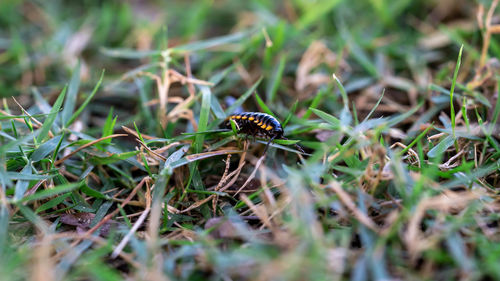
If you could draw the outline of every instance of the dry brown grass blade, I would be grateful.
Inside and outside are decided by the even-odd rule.
[[[457,160],[460,160],[460,157],[465,153],[465,149],[462,149],[448,160],[446,163],[438,165],[441,170],[448,170],[456,167],[460,165],[460,162],[458,161],[454,163],[453,162]]]
[[[149,188],[146,184],[146,192],[145,196],[146,200],[146,207],[145,209],[135,223],[128,233],[125,236],[119,244],[120,245],[116,246],[112,254],[111,253],[111,258],[116,258],[122,251],[132,236],[143,223],[149,213],[151,206],[152,199],[151,198],[151,193]]]
[[[490,44],[492,32],[491,25],[492,20],[495,9],[498,4],[499,0],[493,0],[490,7],[484,20],[484,23],[485,29],[483,33],[483,42],[480,59],[479,66],[481,68],[485,66],[488,51]],[[483,18],[478,16],[479,22],[483,22],[482,21]],[[478,10],[478,15],[481,10],[482,9]],[[482,26],[482,23],[479,25]]]
[[[94,232],[100,227],[114,216],[122,209],[128,204],[142,186],[146,183],[151,180],[149,177],[144,177],[139,183],[131,192],[124,201],[124,202],[121,203],[120,208],[115,209],[114,211],[107,215],[98,223],[93,227],[86,232],[86,234],[90,235]]]
[[[56,233],[51,235],[51,236],[53,240],[62,239],[67,239],[86,240],[90,240],[95,243],[101,246],[106,247],[104,246],[109,246],[109,241],[99,236],[89,235],[76,233],[74,232],[64,232],[62,233]],[[121,258],[131,265],[136,268],[140,268],[142,266],[137,262],[135,261],[133,256],[127,253],[121,252],[119,255],[120,259]],[[42,279],[45,280],[50,280],[48,279]],[[55,279],[50,279],[53,280],[57,280]]]
[[[407,153],[409,156],[414,157],[419,168],[420,166],[421,168],[421,162],[419,157],[417,153],[411,148],[409,149],[408,149]],[[407,147],[406,145],[400,142],[397,142],[393,144],[389,147],[392,149],[397,146],[402,147],[400,148],[406,149]],[[409,162],[412,164],[415,164],[413,163]]]
[[[181,213],[185,213],[197,208],[209,201],[215,198],[215,194],[212,194],[206,198],[199,201],[197,201],[191,205],[187,208],[179,212]]]
[[[262,222],[263,224],[271,230],[275,229],[274,228],[272,224],[269,216],[264,206],[262,205],[257,206],[244,194],[243,193],[240,197],[241,199],[252,211]]]
[[[165,119],[166,114],[167,112],[166,107],[167,109],[167,103],[169,91],[171,83],[169,74],[168,69],[167,70],[165,65],[163,68],[163,75],[162,79],[157,79],[158,94],[160,101],[160,109],[158,113],[161,121],[162,126],[165,127],[167,119]]]
[[[163,161],[166,161],[167,159],[167,158],[160,154],[152,150],[144,143],[139,139],[137,137],[136,140],[141,146],[142,147],[147,150],[150,154],[154,155],[155,157]]]
[[[322,73],[311,73],[315,68],[322,64],[326,64],[328,67],[333,68],[337,66],[341,67],[340,72],[349,68],[348,64],[340,57],[333,52],[321,41],[314,41],[309,46],[302,56],[297,68],[296,73],[295,89],[298,91],[300,99],[309,97],[319,85],[330,83],[330,76]]]
[[[187,52],[184,57],[186,69],[186,74],[188,79],[192,78],[192,74],[190,60],[189,54]],[[188,83],[188,86],[187,86],[190,96],[194,96],[195,94],[195,88],[193,84],[194,83]]]
[[[43,124],[26,111],[18,101],[13,97],[12,98],[14,101],[22,111],[22,112],[30,118],[35,124],[33,124],[33,127],[36,128],[40,128]],[[53,137],[53,135],[51,131],[49,129],[49,135],[52,139]]]
[[[219,182],[215,188],[214,190],[217,191],[222,187],[229,178],[228,175],[228,173],[230,165],[231,154],[228,154],[225,163],[226,161],[226,164],[224,172]],[[213,201],[212,206],[214,216],[216,216],[216,207],[219,197],[220,196],[216,195]]]
[[[444,193],[430,198],[424,199],[420,201],[413,215],[411,215],[408,226],[403,238],[405,242],[412,260],[414,261],[422,251],[431,247],[436,244],[439,240],[438,234],[425,237],[421,229],[421,222],[427,210],[438,210],[442,213],[457,212],[467,207],[468,203],[479,198],[481,194],[474,192],[464,192],[456,193],[458,192],[445,191]]]
[[[160,225],[161,219],[161,212],[162,206],[158,201],[153,204],[150,212],[149,221],[147,228],[147,234],[146,241],[148,249],[150,250],[152,255],[158,255],[158,249],[157,245]]]
[[[368,216],[358,209],[348,193],[344,191],[338,182],[331,182],[327,187],[333,190],[338,195],[340,200],[343,204],[345,206],[352,212],[354,217],[361,223],[375,232],[379,232],[379,228]]]
[[[273,43],[268,33],[266,28],[264,26],[262,29],[262,32],[264,36],[266,44],[266,48],[269,48],[273,46]]]
[[[224,192],[236,182],[240,174],[242,169],[246,163],[245,160],[247,154],[249,143],[250,142],[245,142],[244,145],[243,149],[243,153],[241,154],[238,166],[233,172],[229,173],[228,178],[232,178],[226,185],[219,190],[219,191]]]
[[[124,126],[120,127],[127,133],[136,137],[137,138],[139,138],[139,136],[136,131]],[[151,136],[144,134],[141,133],[141,137],[144,139],[149,139],[147,140],[155,139],[158,137]]]
[[[500,25],[496,24],[497,25],[494,25],[490,27],[490,31],[492,34],[496,34],[500,33]]]
[[[53,164],[56,166],[59,165],[77,153],[82,150],[95,144],[107,139],[118,137],[122,137],[129,136],[126,134],[112,134],[114,135],[107,136],[93,141],[81,146]]]
[[[248,72],[244,66],[238,58],[235,58],[234,60],[234,64],[237,72],[245,83],[247,87],[251,87],[253,83],[253,79],[249,72]]]
[[[170,76],[171,74],[172,83],[176,82],[180,82],[182,84],[192,84],[208,86],[214,86],[214,84],[210,82],[198,79],[193,78],[191,77],[187,77],[176,71],[172,69],[168,69]]]
[[[250,181],[254,178],[257,171],[260,166],[261,166],[262,162],[265,158],[266,154],[264,154],[264,155],[260,157],[255,166],[254,169],[243,185],[242,185],[234,195],[235,196],[245,188]]]
[[[32,266],[31,273],[31,280],[38,281],[52,280],[56,280],[55,266],[53,261],[50,257],[52,251],[53,243],[51,235],[43,234],[42,240],[33,249],[34,253]]]
[[[152,179],[148,177],[144,177],[134,188],[130,193],[125,200],[120,206],[120,208],[116,208],[114,211],[107,215],[93,227],[83,234],[82,237],[86,237],[91,236],[94,232],[111,219],[117,214],[119,213],[120,209],[123,209],[131,200],[142,186],[147,182],[151,180]],[[69,248],[73,248],[79,243],[80,243],[83,238],[74,241]],[[63,256],[67,252],[63,251],[60,251],[55,257],[56,260]]]
[[[366,169],[364,173],[359,180],[359,186],[362,186],[364,191],[369,191],[372,195],[376,190],[380,181],[382,180],[383,170],[386,164],[386,157],[387,159],[386,151],[383,147],[375,145],[361,150],[362,156],[368,158],[369,162]],[[374,168],[378,163],[378,170],[374,170]]]
[[[260,171],[260,183],[263,190],[262,194],[261,192],[261,197],[266,205],[267,208],[271,210],[275,210],[277,206],[276,205],[276,200],[267,183],[267,173],[266,169],[261,168],[263,169],[259,169]]]
[[[234,154],[241,153],[244,151],[236,150],[223,149],[223,150],[212,151],[195,154],[189,155],[184,158],[190,162],[196,161],[200,160],[216,156],[230,154]]]
[[[27,112],[22,108],[20,104],[18,104],[21,108],[24,113],[28,116],[35,122],[32,126],[37,129],[41,127],[42,126],[40,122],[33,117]],[[0,109],[0,113],[5,116],[8,117],[14,116],[5,111]],[[21,123],[25,123],[25,119],[21,118],[13,118],[11,119]],[[53,134],[49,129],[49,137],[53,138]],[[17,101],[16,102],[17,104]]]

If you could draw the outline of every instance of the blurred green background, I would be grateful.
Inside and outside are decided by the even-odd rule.
[[[85,67],[82,75],[86,81],[95,80],[102,69],[106,69],[106,78],[122,75],[125,70],[141,64],[136,60],[117,60],[104,55],[101,48],[126,48],[136,50],[160,50],[166,47],[241,31],[254,30],[254,35],[219,51],[228,51],[226,55],[197,53],[193,55],[193,72],[199,79],[208,79],[219,67],[232,63],[233,58],[239,58],[245,67],[262,74],[268,80],[282,58],[284,62],[284,76],[292,79],[301,56],[313,41],[321,40],[332,52],[344,55],[348,61],[355,61],[349,74],[358,78],[376,78],[384,75],[382,63],[390,63],[393,70],[409,76],[409,70],[452,58],[464,36],[469,44],[477,44],[480,37],[465,30],[456,30],[460,21],[474,20],[475,1],[435,1],[431,0],[413,1],[366,0],[356,1],[328,0],[252,1],[25,1],[5,0],[0,3],[0,96],[28,94],[33,86],[42,88],[46,92],[67,82],[76,63],[79,58]],[[438,49],[420,48],[418,41],[440,30],[459,43],[441,42]],[[266,48],[260,33],[262,28],[266,30],[273,43],[272,47]]]

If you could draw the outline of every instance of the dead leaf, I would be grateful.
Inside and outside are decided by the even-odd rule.
[[[77,232],[81,234],[85,232],[90,229],[90,225],[93,219],[95,218],[95,214],[91,213],[76,213],[72,214],[65,214],[61,216],[60,222],[64,224],[75,226],[77,227]],[[117,226],[117,222],[113,220],[108,220],[102,227],[100,233],[101,236],[107,236],[110,230],[113,225]]]

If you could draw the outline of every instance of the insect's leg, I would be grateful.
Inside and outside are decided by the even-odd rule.
[[[275,139],[275,136],[271,138],[270,139],[267,143],[264,151],[264,153],[265,155],[267,151],[271,142]]]
[[[303,154],[306,154],[302,147],[300,145],[296,144],[293,145]]]
[[[252,132],[253,142],[256,142],[256,136],[257,132],[255,130]]]
[[[295,143],[294,145],[302,154],[306,154],[302,147],[299,145]],[[285,137],[281,137],[281,139],[287,140],[287,138]]]

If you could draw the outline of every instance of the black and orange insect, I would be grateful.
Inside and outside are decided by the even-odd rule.
[[[227,128],[231,128],[231,119],[235,123],[239,133],[243,133],[255,137],[261,137],[269,139],[264,152],[266,152],[269,145],[275,139],[286,139],[284,136],[284,131],[280,122],[274,117],[268,114],[259,112],[246,112],[242,113],[233,114],[226,118],[225,127]],[[303,154],[304,152],[300,146],[296,145],[297,149],[298,148]]]

